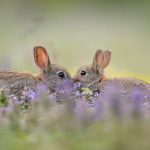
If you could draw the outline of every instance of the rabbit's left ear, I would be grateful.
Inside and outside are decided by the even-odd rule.
[[[92,66],[95,71],[98,71],[101,67],[103,63],[104,59],[104,52],[101,50],[97,50],[93,59],[93,63]]]
[[[34,58],[36,65],[44,71],[50,69],[51,65],[50,66],[50,61],[49,57],[45,48],[41,46],[37,46],[39,47],[34,47]]]

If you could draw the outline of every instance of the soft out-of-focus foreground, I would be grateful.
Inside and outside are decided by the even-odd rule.
[[[84,88],[79,84],[74,84],[69,81],[64,81],[58,85],[58,87],[55,93],[48,95],[47,88],[45,85],[38,85],[35,93],[30,87],[25,87],[19,99],[13,95],[5,95],[3,90],[0,91],[0,140],[1,150],[35,150],[33,149],[42,150],[52,149],[55,150],[118,150],[134,150],[132,149],[141,150],[149,150],[150,148],[149,142],[150,136],[149,125],[150,127],[150,92],[138,88],[132,90],[127,93],[120,93],[119,89],[112,85],[107,86],[102,93],[92,92],[88,88]]]
[[[42,45],[46,47],[50,54],[52,61],[68,68],[70,72],[74,73],[76,69],[82,65],[91,63],[94,53],[98,48],[105,49],[112,49],[112,59],[109,67],[107,70],[107,75],[111,77],[118,76],[130,76],[142,78],[149,81],[150,79],[150,73],[149,69],[150,59],[149,60],[150,52],[150,46],[149,42],[150,36],[150,32],[149,27],[150,23],[149,19],[150,15],[150,2],[145,0],[141,1],[119,1],[115,0],[109,1],[99,0],[87,1],[89,0],[77,1],[71,1],[67,0],[61,1],[45,0],[47,1],[27,0],[17,0],[11,1],[5,0],[1,0],[0,3],[0,58],[0,68],[12,68],[16,70],[21,70],[37,72],[38,71],[33,62],[32,50],[35,45]]]
[[[146,0],[140,1],[128,0],[124,1],[112,0],[108,1],[100,0],[92,0],[72,1],[67,0],[61,1],[47,0],[43,1],[35,0],[0,0],[0,68],[9,68],[20,71],[25,71],[38,72],[38,68],[35,66],[33,58],[33,47],[36,45],[41,45],[47,48],[52,62],[66,67],[73,75],[76,69],[81,66],[92,62],[93,55],[98,48],[112,50],[112,60],[106,72],[108,77],[113,77],[128,76],[140,78],[144,80],[150,81],[150,72],[149,68],[150,60],[150,46],[149,42],[150,36],[150,31],[149,29],[150,23],[149,19],[150,15],[150,2]],[[56,150],[149,150],[150,146],[149,142],[150,136],[150,89],[146,90],[138,88],[127,92],[121,93],[119,88],[112,85],[107,87],[105,92],[94,92],[89,89],[73,83],[69,81],[66,81],[59,85],[55,93],[49,95],[47,87],[44,85],[37,86],[37,91],[33,91],[30,87],[25,87],[18,99],[15,95],[9,95],[5,93],[3,88],[0,89],[0,150],[47,150],[49,149]]]

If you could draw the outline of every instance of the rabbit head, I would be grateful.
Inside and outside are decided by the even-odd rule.
[[[54,65],[56,64],[51,64],[49,57],[45,48],[40,46],[34,48],[34,59],[37,66],[41,69],[42,73],[38,76],[39,80],[42,83],[46,84],[50,90],[52,90],[56,89],[58,83],[59,83],[65,80],[70,80],[71,82],[71,78],[69,74],[66,69],[60,66]]]
[[[104,70],[108,65],[110,61],[111,57],[111,51],[109,50],[105,51],[101,50],[97,50],[93,59],[93,63],[91,65],[87,65],[82,67],[78,69],[73,79],[74,79],[75,82],[81,82],[83,85],[88,86],[95,83],[100,82],[105,78],[104,74]]]

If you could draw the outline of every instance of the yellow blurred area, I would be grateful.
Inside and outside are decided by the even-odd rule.
[[[113,67],[108,69],[105,71],[105,73],[106,77],[111,78],[115,78],[120,77],[118,78],[125,77],[131,77],[141,79],[150,83],[150,76],[143,75],[141,72],[141,74],[137,74],[133,72],[129,71],[123,71],[119,72],[121,71],[114,69]]]

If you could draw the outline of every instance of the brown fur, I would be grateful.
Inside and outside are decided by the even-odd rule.
[[[6,88],[8,89],[10,94],[20,95],[23,90],[25,86],[29,86],[33,88],[36,85],[37,81],[36,77],[35,77],[29,73],[22,73],[16,72],[9,70],[0,70],[0,79],[1,87]]]
[[[41,84],[46,84],[50,92],[52,92],[56,89],[57,83],[67,79],[70,80],[71,80],[71,78],[69,74],[65,68],[55,65],[50,63],[49,57],[46,51],[46,49],[40,46],[34,48],[34,56],[35,62],[40,69],[41,69],[42,73],[36,76],[35,76],[30,73],[18,72],[10,70],[6,70],[0,69],[0,87],[8,90],[9,94],[13,94],[17,96],[20,96],[25,87],[27,87],[33,90],[36,90],[37,85],[43,83]],[[58,75],[58,72],[62,72],[65,74],[64,78],[60,78]]]
[[[130,92],[131,90],[138,89],[148,92],[150,92],[150,84],[141,80],[133,78],[121,78],[107,79],[104,74],[104,70],[108,65],[110,61],[111,57],[111,53],[110,51],[106,51],[98,50],[95,54],[95,56],[93,60],[93,64],[91,65],[84,66],[78,69],[74,77],[74,81],[78,81],[82,83],[84,86],[88,86],[89,88],[93,90],[98,89],[101,91],[105,90],[105,88],[109,86],[109,87],[113,86],[117,87],[117,89],[123,92]],[[81,75],[82,70],[83,71],[86,71],[86,75]]]
[[[126,90],[131,91],[133,89],[139,89],[139,87],[142,91],[142,89],[145,90],[150,88],[150,84],[146,82],[139,79],[131,78],[116,78],[112,79],[108,79],[104,81],[101,81],[104,83],[101,83],[105,86],[108,84],[112,84],[113,86],[113,84],[122,89],[122,90]]]

